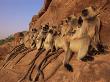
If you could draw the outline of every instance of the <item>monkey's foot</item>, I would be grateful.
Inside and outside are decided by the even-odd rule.
[[[71,65],[69,64],[64,64],[64,66],[69,72],[73,72],[73,69]]]
[[[105,49],[103,45],[102,44],[98,44],[97,47],[98,49],[98,53],[100,54],[103,53],[101,54],[105,53]]]
[[[89,61],[93,61],[95,59],[91,56],[86,56],[80,60],[86,62]]]

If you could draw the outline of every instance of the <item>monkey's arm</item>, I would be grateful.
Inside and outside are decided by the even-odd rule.
[[[82,35],[81,31],[77,31],[72,37],[71,39],[73,40],[82,38],[83,36],[82,37],[83,33]]]

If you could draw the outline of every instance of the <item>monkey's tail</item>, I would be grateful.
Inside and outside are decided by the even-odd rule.
[[[11,54],[9,59],[6,61],[4,63],[0,69],[1,70],[5,68],[7,65],[8,67],[8,65],[17,55],[17,54],[21,53],[27,49],[24,49],[19,52],[15,54]]]
[[[23,46],[24,47],[24,44],[22,44],[15,47],[13,50],[10,52],[11,54],[8,54],[8,56],[6,57],[6,59],[4,60],[4,63],[0,69],[1,70],[6,67],[9,63],[6,62],[10,61],[11,58],[12,58],[13,55],[15,55],[16,58],[15,52],[12,51],[15,51],[15,50],[18,51],[18,50],[21,50]],[[12,52],[13,52],[13,53]]]
[[[12,55],[13,56],[14,53],[21,50],[24,46],[24,44],[22,44],[17,46],[7,55],[7,56],[5,60],[7,63],[8,59],[9,61]]]
[[[45,49],[41,49],[43,50],[39,50],[37,54],[36,54],[34,59],[33,59],[29,65],[30,65],[30,66],[26,73],[23,77],[24,78],[22,78],[16,82],[21,82],[26,78],[33,67],[37,58],[41,55],[39,54],[42,54],[43,51],[45,51]]]
[[[14,65],[18,64],[20,61],[21,59],[22,61],[22,58],[26,56],[26,54],[32,51],[36,50],[36,48],[32,49],[30,49],[23,53],[23,55],[16,61]]]
[[[46,56],[44,59],[44,60],[41,62],[41,65],[42,65],[43,61],[45,61],[46,60],[45,64],[43,66],[40,66],[38,67],[38,70],[40,70],[42,73],[46,66],[55,59],[63,52],[63,50],[60,51],[56,51]],[[39,75],[41,74],[42,77],[43,77],[41,73],[40,74],[38,74],[38,76],[36,76],[37,78],[36,80],[38,80]],[[42,79],[44,79],[45,82],[45,79],[43,78]],[[49,60],[47,61],[48,58]],[[57,54],[55,55],[55,54]],[[45,75],[43,74],[43,75]],[[50,57],[51,57],[51,58]],[[50,58],[50,59],[49,58]]]

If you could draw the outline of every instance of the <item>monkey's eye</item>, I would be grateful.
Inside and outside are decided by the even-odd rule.
[[[47,27],[43,27],[43,30],[47,29],[45,28]]]
[[[83,9],[85,10],[82,10],[82,15],[84,16],[88,16],[89,13],[87,9]]]

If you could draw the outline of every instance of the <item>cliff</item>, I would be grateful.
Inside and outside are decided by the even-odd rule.
[[[94,60],[89,62],[87,62],[77,61],[75,56],[73,56],[70,62],[73,68],[73,72],[69,72],[62,66],[62,62],[64,55],[63,53],[55,60],[48,64],[48,66],[43,70],[45,79],[46,79],[46,82],[110,82],[110,54],[109,52],[107,53],[94,56]],[[36,15],[32,17],[32,20],[30,24],[29,30],[31,30],[33,28],[39,28],[41,24],[44,24],[49,22],[50,25],[58,25],[62,19],[63,19],[74,13],[77,17],[79,15],[82,9],[89,6],[93,6],[96,8],[98,8],[104,5],[104,2],[105,4],[107,0],[45,0],[44,6],[42,8],[40,12]],[[14,61],[2,71],[0,73],[0,82],[17,82],[18,79],[22,77],[25,73],[28,67],[29,62],[33,59],[37,51],[38,50],[35,50],[28,53],[25,58],[22,59],[17,66],[15,66],[13,70],[10,70],[11,66],[18,58],[14,59]],[[100,18],[102,23],[101,32],[101,39],[103,43],[109,46],[110,44],[110,5],[109,3],[107,6],[106,4],[106,10],[100,14]],[[44,55],[47,52],[44,52],[38,59],[35,64],[39,64],[42,59],[43,59]],[[27,80],[26,78],[24,82],[29,82],[28,78]]]

